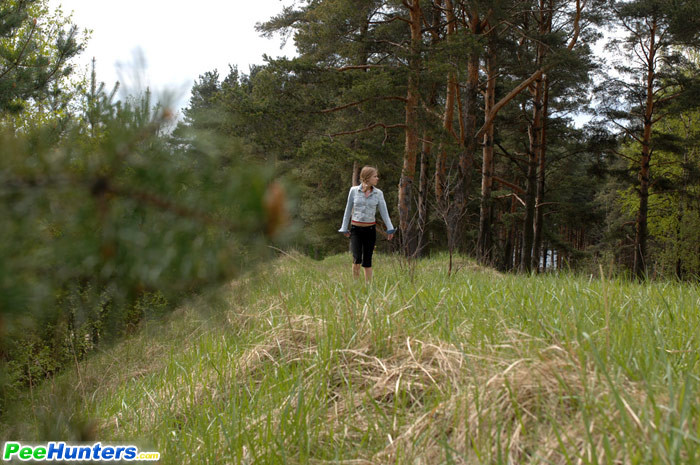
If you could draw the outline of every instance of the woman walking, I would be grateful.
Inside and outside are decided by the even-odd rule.
[[[359,279],[360,267],[364,268],[365,281],[369,282],[372,277],[372,256],[376,240],[376,224],[375,217],[377,206],[387,229],[388,240],[392,240],[395,230],[389,217],[387,208],[383,193],[376,186],[379,180],[377,169],[370,166],[364,166],[360,173],[361,185],[351,187],[349,193],[341,229],[339,231],[351,239],[351,249],[353,257],[353,276]]]

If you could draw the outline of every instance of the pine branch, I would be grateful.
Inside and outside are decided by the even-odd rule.
[[[611,149],[613,148],[609,149],[610,152],[620,157],[628,160],[632,162],[637,163],[639,162],[639,160],[632,157],[626,155],[622,153],[615,149]]]
[[[661,104],[674,99],[682,95],[681,91],[675,93],[668,96],[662,98],[656,101],[654,106]]]
[[[63,63],[67,60],[71,51],[69,47],[66,46],[63,50],[60,51],[60,54],[56,61],[55,65],[53,69],[47,76],[45,80],[41,84],[37,84],[36,88],[39,89],[46,85],[51,80],[61,67]],[[74,27],[70,32],[67,42],[69,44],[71,40],[73,40],[78,30]]]
[[[19,66],[19,64],[28,46],[31,41],[34,34],[37,28],[37,22],[36,17],[33,22],[32,28],[29,33],[29,35],[22,48],[14,64],[10,65],[7,69],[0,73],[0,80],[11,71]]]
[[[668,113],[664,113],[659,111],[657,117],[652,119],[651,122],[652,125],[663,119],[669,115]]]

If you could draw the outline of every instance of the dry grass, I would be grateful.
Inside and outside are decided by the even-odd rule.
[[[294,315],[284,324],[265,333],[263,337],[264,342],[255,345],[243,352],[237,361],[236,378],[240,380],[257,378],[266,374],[266,365],[271,364],[275,365],[290,364],[315,354],[317,350],[316,341],[323,329],[323,322],[307,315]]]
[[[622,459],[618,439],[609,435],[611,426],[632,418],[641,433],[651,425],[642,423],[632,408],[645,402],[645,391],[628,380],[612,388],[591,362],[581,361],[575,349],[552,345],[540,351],[535,359],[509,350],[533,339],[521,333],[510,333],[510,343],[489,347],[481,354],[466,354],[456,347],[440,341],[426,342],[409,337],[389,339],[391,356],[379,357],[367,339],[358,341],[353,348],[335,350],[332,369],[318,366],[316,340],[323,335],[323,322],[306,316],[294,318],[291,324],[270,332],[265,342],[247,349],[239,359],[237,378],[256,378],[266,364],[278,365],[306,361],[307,391],[312,391],[313,371],[320,370],[328,385],[325,409],[326,434],[318,438],[319,446],[332,446],[332,442],[359,443],[379,408],[385,417],[394,419],[392,428],[386,432],[386,446],[368,456],[341,463],[443,463],[448,455],[452,463],[569,463],[632,463]],[[620,388],[624,389],[623,410],[612,410],[602,424],[599,420],[584,421],[587,402],[613,404]],[[291,393],[275,410],[296,406],[297,397]],[[269,417],[278,418],[273,411],[248,423],[251,428]],[[507,347],[510,354],[506,355],[502,347]]]
[[[449,383],[454,393],[428,411],[419,409],[409,423],[391,443],[367,459],[372,463],[407,463],[426,464],[450,462],[463,464],[496,462],[517,464],[532,463],[566,464],[573,463],[632,463],[620,459],[622,449],[614,436],[609,436],[610,428],[624,420],[621,416],[628,414],[636,419],[641,432],[645,427],[632,410],[630,404],[639,405],[645,401],[644,390],[629,381],[623,383],[626,412],[613,409],[603,425],[592,419],[589,425],[583,418],[588,398],[595,402],[613,403],[620,386],[613,388],[601,378],[592,363],[582,362],[575,352],[558,346],[551,346],[539,352],[537,358],[500,359],[497,363],[484,363],[484,356],[463,354],[453,349],[434,350],[418,369],[413,368],[414,384],[421,385],[438,380]],[[468,364],[474,366],[472,370],[454,369]],[[438,343],[429,347],[441,348]],[[592,443],[597,445],[593,451]]]

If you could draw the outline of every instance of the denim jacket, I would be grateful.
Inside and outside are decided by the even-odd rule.
[[[359,185],[350,188],[346,207],[341,227],[338,232],[344,233],[348,232],[350,220],[366,223],[371,223],[375,221],[376,208],[379,207],[381,216],[387,228],[387,234],[392,234],[396,232],[390,220],[384,196],[382,191],[375,187],[373,188],[371,193],[366,198]]]

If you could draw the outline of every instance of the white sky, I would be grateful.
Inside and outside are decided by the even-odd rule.
[[[92,29],[92,35],[86,50],[78,60],[80,65],[88,65],[95,56],[98,81],[104,81],[109,90],[118,79],[127,92],[135,93],[149,86],[157,96],[166,91],[175,92],[176,106],[180,109],[188,104],[191,85],[204,72],[217,68],[222,79],[228,74],[228,64],[238,65],[239,71],[247,74],[251,64],[263,64],[263,52],[273,57],[295,55],[291,38],[284,49],[280,49],[281,39],[277,37],[270,39],[261,38],[255,30],[255,23],[263,22],[282,11],[283,7],[292,4],[294,0],[258,0],[254,1],[234,0],[223,1],[203,0],[184,2],[157,0],[122,0],[118,2],[108,2],[97,0],[48,0],[52,9],[61,6],[65,15],[73,12],[73,22],[81,29]],[[145,71],[138,73],[139,51],[145,60]]]

